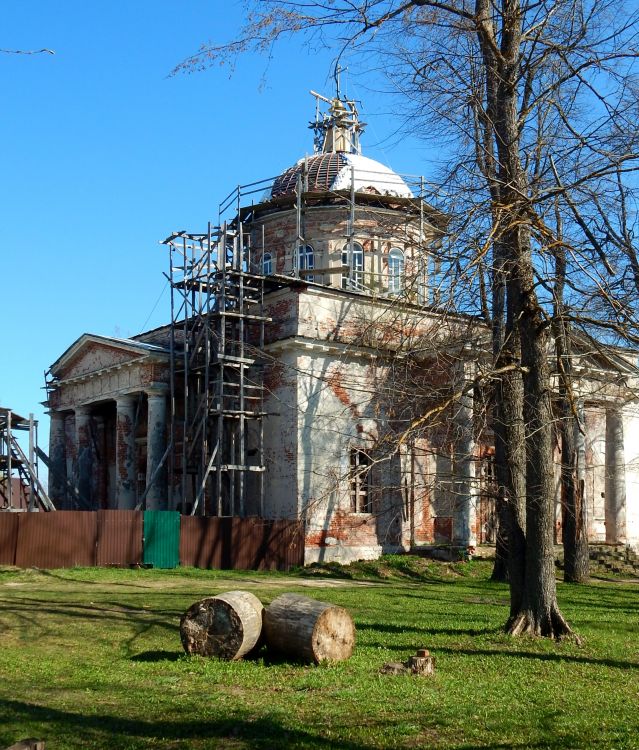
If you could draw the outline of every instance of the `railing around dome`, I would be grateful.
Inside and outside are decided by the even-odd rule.
[[[235,187],[219,204],[218,224],[222,226],[225,222],[236,228],[249,218],[254,209],[260,209],[285,205],[295,211],[297,228],[297,247],[304,247],[306,243],[303,226],[304,208],[309,198],[315,203],[317,196],[333,196],[343,202],[348,213],[347,228],[345,238],[347,245],[346,262],[343,266],[311,270],[301,267],[295,252],[291,276],[313,281],[316,274],[326,273],[341,274],[341,285],[343,289],[359,291],[361,286],[360,272],[354,268],[352,260],[356,242],[356,207],[361,206],[368,208],[378,201],[388,208],[405,208],[413,212],[419,223],[419,246],[423,244],[427,222],[433,224],[433,217],[445,215],[436,210],[429,200],[435,193],[434,186],[426,181],[423,176],[395,173],[380,165],[381,169],[366,169],[367,164],[347,162],[340,165],[330,181],[323,172],[328,166],[324,164],[325,157],[336,157],[333,153],[308,157],[276,177],[269,177]],[[422,304],[428,299],[424,283],[420,281],[414,297]],[[378,281],[383,281],[387,276],[380,274]],[[427,272],[419,271],[420,280]]]
[[[290,172],[295,184],[279,195],[294,195],[303,192],[333,192],[342,196],[350,192],[356,178],[356,183],[366,188],[367,177],[370,177],[370,183],[388,187],[387,192],[380,195],[393,195],[393,189],[398,187],[398,180],[404,183],[417,203],[422,203],[427,200],[427,194],[433,194],[432,186],[420,175],[398,173],[381,170],[373,170],[347,165],[341,168],[350,171],[350,180],[332,190],[325,188],[318,190],[319,186],[308,182],[307,159],[299,164],[278,175],[262,179],[242,185],[237,185],[218,205],[218,224],[221,225],[225,220],[230,221],[240,215],[240,211],[251,206],[263,204],[276,197],[272,193],[273,189],[285,174]],[[356,186],[355,195],[372,193],[365,189],[360,191]]]

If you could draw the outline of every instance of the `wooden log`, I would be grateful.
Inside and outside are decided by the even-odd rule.
[[[187,653],[205,656],[213,656],[226,660],[236,660],[242,658],[258,645],[262,631],[263,605],[254,594],[244,591],[230,591],[194,603],[180,619],[180,635],[183,646]]]
[[[278,596],[264,611],[264,633],[267,646],[272,649],[306,661],[318,663],[325,660],[337,661],[348,659],[352,654],[355,642],[355,626],[349,613],[343,608],[295,594],[288,593]]]

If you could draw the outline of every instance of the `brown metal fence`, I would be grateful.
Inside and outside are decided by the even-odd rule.
[[[217,569],[229,569],[231,558],[230,546],[231,536],[231,518],[222,518],[186,516],[182,516],[181,520],[179,553],[180,565],[200,568]]]
[[[128,510],[97,510],[98,530],[95,565],[100,566],[120,566],[141,565],[143,558],[143,512]]]
[[[256,519],[233,519],[232,541],[231,548],[234,554],[232,567],[236,569],[277,570],[287,570],[294,566],[302,566],[304,559],[304,528],[302,523],[283,520],[267,520],[255,518]]]
[[[304,552],[304,527],[302,522],[283,520],[269,520],[258,518],[235,518],[191,517],[183,516],[181,520],[180,545],[180,565],[204,568],[254,570],[287,570],[294,566],[303,566]]]
[[[94,566],[97,537],[97,513],[69,512],[60,511],[49,513],[29,512],[19,514],[19,521],[15,565],[19,567],[64,568],[80,566],[85,567]]]
[[[18,535],[19,514],[6,512],[8,513],[0,513],[0,565],[14,565]]]
[[[97,512],[81,511],[60,511],[49,513],[0,513],[0,564],[24,567],[59,568],[81,566],[128,566],[141,564],[143,557],[143,512],[102,510]],[[180,522],[179,559],[181,565],[213,569],[286,570],[304,563],[304,524],[299,521],[181,516]]]

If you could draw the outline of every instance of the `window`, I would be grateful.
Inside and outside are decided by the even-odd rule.
[[[342,281],[341,285],[343,289],[351,289],[362,290],[364,285],[364,256],[363,247],[358,243],[353,242],[351,250],[350,243],[344,247],[342,254],[342,265],[350,268],[349,272],[342,273]]]
[[[352,448],[350,452],[349,485],[352,512],[361,513],[370,513],[372,509],[369,479],[370,474],[371,460],[367,453],[360,449]]]
[[[403,287],[404,265],[404,254],[399,248],[392,248],[389,253],[388,260],[388,292],[392,294],[397,294],[401,292]]]
[[[265,275],[270,275],[273,273],[272,266],[272,257],[270,253],[264,253],[262,259],[262,273]]]
[[[312,270],[314,267],[314,252],[312,246],[308,245],[300,245],[298,248],[297,269],[302,277],[309,281],[314,281],[314,277],[315,276],[300,272]]]

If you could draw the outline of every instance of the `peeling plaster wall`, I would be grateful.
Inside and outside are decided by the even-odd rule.
[[[270,393],[268,411],[278,413],[266,419],[265,444],[267,459],[266,499],[270,514],[286,515],[292,511],[291,492],[297,496],[297,513],[307,519],[307,560],[347,560],[377,557],[383,551],[395,551],[415,544],[451,540],[455,512],[457,484],[451,450],[455,432],[444,426],[434,442],[422,438],[417,445],[374,466],[371,475],[374,514],[352,513],[350,491],[350,448],[368,449],[374,445],[388,417],[386,409],[393,390],[390,371],[378,352],[426,338],[437,349],[437,339],[457,333],[460,344],[467,341],[467,324],[462,321],[443,325],[431,315],[392,307],[364,296],[342,294],[311,287],[281,290],[267,297],[267,310],[274,321],[270,336],[278,340],[267,347],[269,354],[279,360],[267,370],[266,385]],[[426,369],[433,388],[450,385],[452,375],[445,364]],[[295,455],[296,467],[290,454],[289,425],[297,419]],[[471,525],[476,532],[476,507],[471,509]]]
[[[372,559],[378,557],[382,550],[379,525],[382,514],[352,513],[349,489],[350,446],[365,448],[378,437],[377,423],[370,411],[374,392],[375,368],[368,362],[328,356],[319,352],[298,355],[297,364],[299,373],[298,388],[299,419],[298,434],[298,478],[300,498],[307,522],[306,561]]]
[[[265,410],[269,416],[264,419],[264,462],[265,466],[264,487],[264,514],[266,518],[284,518],[293,519],[301,517],[297,489],[297,431],[298,413],[297,390],[297,358],[293,351],[284,351],[279,353],[276,361],[267,366],[264,376],[265,396]]]

